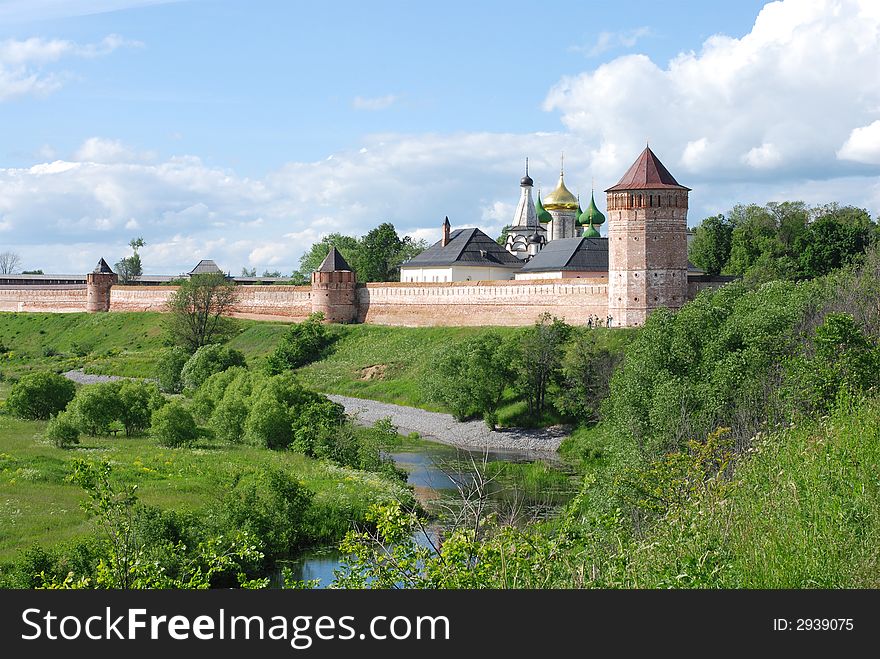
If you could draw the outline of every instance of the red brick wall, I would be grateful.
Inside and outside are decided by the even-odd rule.
[[[0,289],[0,311],[27,312],[86,312],[87,293],[85,285],[66,287],[61,286],[49,287],[29,287],[18,289]]]
[[[544,312],[564,319],[571,324],[584,325],[591,313],[604,319],[607,313],[607,285],[605,277],[592,279],[430,283],[386,283],[368,284],[358,288],[359,322],[396,326],[473,326],[486,325],[519,326],[530,325]]]

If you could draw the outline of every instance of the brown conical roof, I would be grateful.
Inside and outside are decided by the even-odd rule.
[[[616,185],[604,191],[607,192],[629,190],[654,189],[670,189],[691,190],[679,184],[649,147],[645,149]]]
[[[109,274],[113,274],[114,271],[112,269],[102,257],[99,261],[96,266],[92,273]]]
[[[319,267],[317,271],[322,272],[347,271],[352,271],[352,269],[341,254],[336,250],[335,246],[331,246],[327,255]]]

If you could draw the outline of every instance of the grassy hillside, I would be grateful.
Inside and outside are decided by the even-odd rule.
[[[155,360],[164,345],[163,324],[164,314],[157,313],[57,314],[0,313],[0,373],[14,375],[34,369],[67,370],[71,368],[84,368],[87,372],[135,377],[154,377]],[[271,351],[287,327],[284,323],[234,319],[241,332],[229,343],[232,347],[242,350],[249,359],[260,362]]]

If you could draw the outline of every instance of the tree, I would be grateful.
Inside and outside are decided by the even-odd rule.
[[[183,382],[181,378],[181,373],[184,366],[192,355],[187,349],[180,346],[173,346],[165,349],[157,360],[156,373],[160,389],[164,392],[169,393],[180,393],[183,387]]]
[[[716,215],[705,219],[696,230],[688,249],[688,256],[693,263],[704,270],[710,275],[718,275],[726,266],[730,256],[733,225],[722,215]]]
[[[850,206],[842,207],[832,204],[818,210],[817,217],[796,240],[794,250],[798,257],[800,268],[800,275],[805,278],[812,278],[824,275],[833,270],[848,264],[862,255],[877,235],[877,225],[873,223],[867,211]]]
[[[249,269],[245,267],[243,267],[241,271],[241,276],[244,277],[256,277],[256,268],[253,268]]]
[[[0,274],[13,274],[21,267],[21,258],[17,253],[9,251],[0,252]]]
[[[123,426],[126,436],[130,436],[141,433],[150,427],[152,413],[166,403],[165,399],[154,383],[143,382],[134,380],[126,380],[121,383],[118,393],[120,403],[118,420]]]
[[[129,284],[137,277],[142,276],[142,264],[141,259],[137,250],[141,247],[145,246],[146,244],[142,237],[138,237],[131,240],[129,244],[133,251],[133,255],[122,259],[114,265],[119,278],[121,284]]]
[[[69,410],[81,430],[93,437],[107,433],[113,423],[119,419],[122,413],[122,403],[119,393],[121,382],[105,382],[81,387],[70,405]]]
[[[44,271],[41,269],[37,269],[33,270],[23,270],[21,274],[43,275]]]
[[[509,362],[517,376],[516,387],[527,403],[529,415],[534,419],[539,419],[545,410],[547,391],[551,384],[557,380],[560,372],[563,345],[570,335],[571,327],[558,318],[552,316],[548,313],[543,313],[534,325],[514,337]]]
[[[323,313],[310,314],[306,321],[291,325],[280,342],[267,360],[267,371],[273,375],[298,368],[312,362],[320,359],[330,344],[331,339],[323,322]]]
[[[357,238],[343,235],[339,233],[334,233],[325,237],[320,241],[312,245],[310,249],[301,256],[299,268],[294,274],[294,278],[306,283],[310,280],[311,273],[317,269],[329,252],[331,245],[335,247],[348,263],[354,268],[355,256],[359,246]]]
[[[220,342],[232,335],[234,328],[226,315],[232,310],[235,300],[234,284],[221,273],[195,275],[181,284],[177,291],[170,295],[167,303],[168,315],[166,327],[174,344],[179,345],[193,353],[203,345]]]
[[[46,429],[46,437],[54,442],[56,447],[64,449],[79,443],[79,439],[80,431],[70,413],[62,412],[50,419]]]
[[[579,421],[593,422],[598,421],[601,403],[609,395],[611,378],[623,356],[621,352],[615,352],[604,347],[597,347],[592,337],[588,334],[582,334],[567,345],[561,366],[562,370],[562,385],[559,394],[554,401],[554,406],[561,412],[572,416]]]
[[[246,367],[245,355],[240,351],[216,344],[202,345],[188,360],[181,371],[181,378],[185,389],[196,389],[212,375],[226,370],[235,366]]]
[[[438,356],[430,388],[433,392],[433,397],[450,408],[456,418],[463,419],[475,414],[481,415],[490,428],[494,429],[497,419],[497,411],[503,397],[504,391],[512,376],[508,361],[502,350],[502,340],[499,334],[488,333],[471,338],[447,349]]]
[[[198,437],[198,428],[191,412],[178,401],[172,401],[152,413],[150,433],[161,445],[173,448],[187,446],[195,442]]]
[[[48,372],[37,372],[24,375],[19,381],[12,386],[6,401],[7,409],[15,416],[25,419],[47,419],[65,409],[74,398],[76,391],[74,383],[63,376]]]
[[[508,235],[509,231],[513,226],[508,224],[503,227],[501,232],[499,236],[496,240],[497,243],[502,246],[506,245]]]

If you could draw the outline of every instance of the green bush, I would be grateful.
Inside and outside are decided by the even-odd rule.
[[[177,401],[172,401],[152,413],[151,434],[162,445],[174,448],[190,445],[198,438],[198,428],[192,415],[187,408]]]
[[[120,390],[121,384],[117,381],[84,386],[77,393],[70,405],[69,410],[78,426],[82,431],[91,436],[106,434],[113,423],[119,420],[122,415],[122,401],[120,397]]]
[[[323,314],[316,313],[310,315],[306,321],[291,325],[273,353],[269,357],[267,361],[267,369],[270,374],[278,374],[298,368],[307,364],[321,359],[332,342],[323,322]]]
[[[122,382],[118,390],[119,404],[119,414],[117,419],[123,426],[126,436],[130,436],[144,432],[150,426],[152,413],[166,403],[165,398],[159,391],[157,386],[153,383],[131,380],[127,380]]]
[[[173,346],[164,350],[158,360],[156,366],[156,374],[161,390],[167,393],[179,393],[183,387],[183,382],[181,378],[182,369],[189,359],[191,355],[185,348],[178,346]]]
[[[226,370],[235,366],[246,367],[245,355],[240,351],[216,344],[211,344],[200,347],[185,364],[181,372],[181,379],[185,389],[196,389],[212,375]]]
[[[50,419],[46,429],[46,437],[54,442],[55,446],[59,448],[68,448],[79,443],[79,439],[80,431],[75,421],[70,413],[63,412]]]
[[[33,420],[45,419],[64,410],[74,397],[76,392],[75,383],[62,376],[47,372],[38,372],[24,375],[11,389],[6,402],[6,407],[11,414],[20,418]]]

